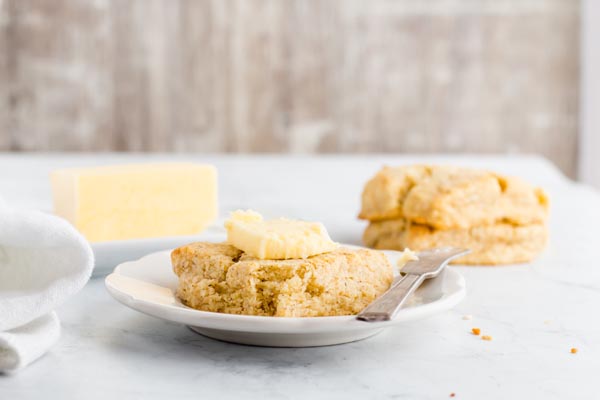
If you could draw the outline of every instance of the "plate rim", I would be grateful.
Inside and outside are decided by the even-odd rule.
[[[173,250],[164,250],[153,252],[137,259],[121,263],[104,279],[106,289],[117,301],[134,310],[161,319],[193,326],[242,332],[287,333],[327,332],[343,328],[357,330],[383,328],[401,323],[428,317],[452,308],[463,300],[466,295],[466,283],[464,277],[454,268],[447,265],[445,279],[452,279],[451,284],[458,288],[451,293],[445,294],[439,299],[426,303],[402,309],[393,320],[374,323],[357,320],[354,315],[340,316],[300,317],[279,317],[229,314],[198,310],[187,306],[181,303],[177,305],[167,305],[139,298],[120,289],[114,281],[124,277],[130,279],[135,279],[122,274],[122,269],[128,265],[140,263],[149,258],[163,256]],[[365,248],[356,245],[340,244],[344,247]],[[397,251],[381,250],[388,256],[388,252],[401,253]],[[150,283],[142,280],[136,279],[141,282]],[[234,324],[241,324],[238,328]]]

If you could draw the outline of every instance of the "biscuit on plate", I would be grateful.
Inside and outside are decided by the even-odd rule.
[[[171,256],[173,269],[179,280],[177,295],[186,306],[205,311],[263,316],[304,317],[348,315],[356,314],[389,288],[393,279],[393,269],[386,256],[378,251],[363,249],[355,250],[343,248],[304,259],[272,260],[261,260],[247,255],[229,244],[198,242],[175,249]]]

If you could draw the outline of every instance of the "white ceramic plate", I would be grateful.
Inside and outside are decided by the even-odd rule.
[[[138,260],[121,264],[105,280],[107,289],[114,298],[128,307],[152,316],[187,325],[196,332],[212,338],[230,342],[262,346],[285,347],[302,347],[338,344],[359,340],[375,335],[387,327],[422,318],[450,309],[465,297],[465,283],[463,277],[449,266],[438,278],[427,281],[392,321],[378,322],[365,322],[356,320],[353,316],[296,318],[248,316],[217,313],[196,310],[183,305],[174,294],[178,281],[171,268],[170,251],[163,251],[148,255]],[[391,263],[395,265],[400,252],[386,251]]]
[[[193,236],[179,236],[155,238],[112,241],[90,243],[95,257],[95,263],[93,276],[104,276],[112,272],[117,265],[124,262],[137,259],[150,253],[175,248],[196,241],[208,241],[219,242],[225,240],[225,234],[223,228],[212,227],[201,234]]]

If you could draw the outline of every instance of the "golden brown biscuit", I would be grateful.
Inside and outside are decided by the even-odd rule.
[[[372,179],[367,182],[362,194],[362,209],[358,218],[369,220],[378,220],[403,217],[403,203],[409,191],[420,181],[429,175],[430,171],[429,167],[421,165],[414,166],[392,167],[384,166]]]
[[[392,267],[384,253],[372,250],[352,250],[343,248],[304,259],[278,260],[260,260],[246,255],[234,247],[226,244],[194,243],[174,250],[171,257],[174,271],[179,278],[177,295],[186,305],[200,310],[236,314],[294,317],[349,315],[356,314],[389,288],[393,278]]]
[[[495,175],[502,189],[502,194],[495,205],[497,212],[496,221],[502,221],[517,225],[539,224],[547,222],[549,211],[549,200],[547,194],[540,188],[535,188],[525,181],[517,177],[506,177]]]
[[[499,223],[463,229],[438,230],[425,225],[416,224],[402,218],[391,220],[371,222],[364,232],[363,239],[365,245],[378,249],[389,249],[402,250],[406,248],[419,251],[431,248],[448,246],[472,249],[472,253],[455,261],[456,264],[469,264],[492,265],[519,263],[531,261],[542,251],[546,244],[548,235],[546,226],[542,224],[532,224],[524,226],[518,226],[507,223]]]
[[[468,228],[473,226],[493,224],[504,221],[516,224],[544,223],[548,212],[548,200],[542,190],[535,188],[518,178],[505,177],[488,172],[465,168],[445,166],[418,166],[384,167],[366,184],[362,197],[362,209],[358,217],[372,221],[401,218],[440,229]]]

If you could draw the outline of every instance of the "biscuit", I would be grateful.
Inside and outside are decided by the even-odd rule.
[[[179,280],[177,295],[185,305],[196,309],[214,312],[265,316],[304,317],[347,315],[356,314],[389,288],[393,279],[393,269],[386,256],[382,252],[366,249],[354,250],[343,248],[304,259],[274,260],[261,260],[247,255],[231,245],[197,242],[174,250],[171,255],[173,269]]]
[[[453,264],[469,264],[492,265],[528,262],[534,259],[545,247],[548,237],[547,227],[543,224],[537,223],[520,226],[504,222],[461,229],[459,228],[444,230],[435,229],[425,225],[417,224],[402,218],[383,221],[372,221],[364,232],[363,240],[366,245],[378,249],[389,249],[402,250],[406,248],[419,251],[431,248],[448,246],[472,249],[472,253],[454,261]]]
[[[543,223],[547,219],[548,209],[548,199],[544,192],[515,177],[506,177],[484,171],[460,167],[415,165],[417,166],[384,167],[366,184],[362,196],[362,208],[358,218],[374,221],[402,218],[438,229],[455,229],[506,222],[518,225],[535,224]]]

